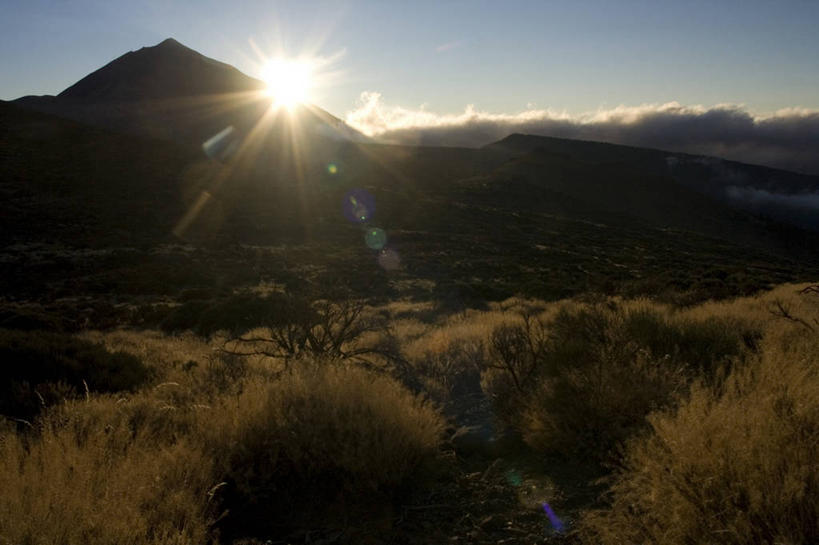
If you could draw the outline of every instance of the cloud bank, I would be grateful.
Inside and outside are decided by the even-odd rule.
[[[577,115],[546,109],[530,109],[516,114],[496,114],[480,111],[469,105],[463,112],[455,114],[440,114],[428,111],[424,108],[409,109],[385,104],[380,94],[375,92],[363,92],[358,108],[346,114],[346,122],[363,133],[385,142],[425,145],[478,147],[498,140],[512,133],[520,133],[608,142],[720,157],[733,160],[819,175],[819,111],[795,108],[784,109],[767,116],[754,115],[741,106],[732,105],[700,106],[685,106],[675,102],[628,107],[624,106]]]

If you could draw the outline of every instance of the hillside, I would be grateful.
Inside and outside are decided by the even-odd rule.
[[[155,46],[142,48],[125,54],[78,81],[60,93],[58,98],[92,102],[115,101],[125,102],[152,99],[164,99],[257,91],[264,90],[264,83],[245,75],[232,66],[206,57],[169,37]]]
[[[621,169],[629,169],[658,177],[672,178],[675,182],[732,207],[773,218],[813,230],[819,230],[819,223],[817,219],[815,194],[819,191],[819,177],[710,157],[605,143],[515,134],[484,148],[506,154],[510,157],[535,156],[561,156],[572,161]]]
[[[269,110],[272,99],[265,91],[265,84],[242,73],[234,67],[207,57],[170,38],[156,45],[126,53],[73,84],[56,96],[26,96],[13,101],[22,107],[122,132],[188,144],[199,145],[226,128],[232,127],[240,134],[247,134]],[[302,108],[294,114],[305,125],[336,137],[364,139],[362,135],[320,108],[311,106]]]
[[[592,291],[607,293],[661,293],[695,299],[751,292],[777,282],[809,278],[816,270],[815,260],[803,254],[805,246],[790,248],[755,220],[663,178],[536,153],[515,159],[495,150],[418,148],[355,143],[320,136],[293,125],[284,125],[241,147],[241,152],[223,162],[209,159],[196,147],[114,133],[4,104],[0,105],[1,125],[4,244],[2,248],[3,290],[13,300],[37,300],[46,305],[66,296],[151,301],[197,290],[210,296],[271,282],[293,288],[342,286],[372,297],[434,298],[456,308],[520,294],[551,299]],[[374,197],[375,211],[366,221],[351,223],[342,213],[349,190],[364,189]],[[380,252],[365,245],[365,230],[378,227],[386,231],[387,249],[401,257],[388,272],[378,265]]]

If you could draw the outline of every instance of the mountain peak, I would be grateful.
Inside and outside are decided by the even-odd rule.
[[[164,46],[166,47],[171,46],[178,46],[185,47],[185,46],[173,38],[169,37],[164,40],[155,46],[153,47],[157,47]]]
[[[60,97],[83,101],[124,102],[197,96],[240,92],[263,89],[263,83],[242,73],[232,66],[209,58],[182,44],[173,38],[167,38],[158,44],[127,53],[95,71],[60,93]]]
[[[141,48],[140,51],[149,51],[157,53],[162,53],[183,52],[200,56],[201,54],[171,37],[169,37],[155,45]]]

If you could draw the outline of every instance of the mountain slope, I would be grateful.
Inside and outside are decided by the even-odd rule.
[[[552,299],[589,291],[635,294],[679,293],[694,299],[752,292],[771,284],[814,277],[819,269],[814,259],[806,259],[755,235],[742,221],[720,218],[725,209],[717,206],[704,210],[714,222],[736,221],[736,230],[753,239],[746,245],[728,237],[670,226],[632,210],[614,210],[603,201],[587,199],[582,189],[622,178],[564,160],[526,159],[524,167],[536,166],[539,178],[519,173],[520,163],[492,150],[421,148],[354,143],[314,136],[297,148],[258,146],[221,161],[208,160],[201,152],[169,142],[123,135],[0,103],[0,213],[5,242],[0,252],[1,289],[11,297],[51,301],[56,297],[103,296],[120,300],[173,297],[187,290],[230,290],[272,282],[298,289],[306,285],[349,286],[364,297],[400,296],[431,297],[457,306],[522,294]],[[364,189],[374,197],[375,213],[364,223],[351,223],[342,211],[351,189]],[[397,267],[385,272],[379,265],[379,254],[364,243],[368,228],[385,229],[389,249],[401,257]],[[197,212],[185,230],[176,229],[193,210]],[[640,205],[659,202],[662,191]],[[681,193],[671,192],[670,210]],[[570,181],[581,189],[570,192]]]
[[[672,179],[677,183],[736,208],[774,218],[780,221],[819,231],[819,176],[805,175],[762,166],[746,164],[717,158],[605,143],[518,134],[514,134],[483,148],[506,154],[509,158],[539,155],[561,156],[570,161],[621,170],[625,168],[645,174]]]
[[[360,141],[344,123],[318,108],[305,105],[291,112],[272,110],[253,79],[170,40],[120,57],[57,96],[0,103],[0,215],[6,243],[0,257],[5,293],[48,298],[58,294],[107,293],[157,297],[203,286],[221,290],[262,283],[350,285],[366,296],[405,295],[474,302],[523,294],[551,299],[588,291],[635,294],[673,293],[695,298],[745,293],[777,283],[814,277],[819,270],[819,247],[811,233],[752,215],[725,200],[727,182],[701,175],[696,168],[723,164],[655,150],[517,135],[482,149],[434,148],[380,145]],[[776,172],[733,163],[753,189],[783,187],[790,191],[810,191],[815,179]],[[384,271],[384,253],[367,248],[366,234],[377,227],[386,232],[391,261]],[[360,197],[367,200],[368,212],[361,222],[343,211]],[[167,244],[179,242],[189,249],[166,253]],[[33,112],[20,106],[55,112],[59,117]]]
[[[249,133],[270,109],[272,99],[264,91],[264,83],[246,75],[230,65],[208,58],[170,38],[157,45],[126,53],[103,67],[83,78],[56,96],[27,96],[13,101],[23,107],[98,126],[148,137],[166,139],[198,146],[214,135],[230,127],[241,133]],[[312,130],[337,138],[365,140],[362,135],[325,111],[311,105],[301,107],[290,116]]]
[[[232,66],[206,57],[169,37],[158,45],[127,53],[78,81],[60,93],[57,97],[91,102],[148,100],[265,90],[265,83],[247,76]]]

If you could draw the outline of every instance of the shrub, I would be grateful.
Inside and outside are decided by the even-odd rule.
[[[229,338],[225,344],[224,351],[236,355],[259,355],[279,359],[287,369],[293,361],[305,360],[317,360],[332,361],[347,360],[371,364],[374,357],[382,357],[392,362],[399,359],[393,340],[388,333],[385,317],[365,314],[365,306],[362,302],[346,300],[338,302],[327,300],[308,301],[293,297],[285,297],[283,312],[256,323],[257,327]],[[366,339],[374,342],[365,343]]]
[[[696,385],[678,410],[659,413],[650,418],[652,433],[629,442],[622,469],[616,474],[610,492],[610,508],[587,513],[580,530],[588,544],[660,544],[717,543],[729,544],[768,543],[806,544],[819,542],[819,463],[815,454],[819,449],[819,370],[815,364],[819,343],[815,338],[789,339],[790,347],[768,343],[762,355],[735,369],[721,386]]]
[[[206,442],[213,450],[213,457],[230,485],[225,500],[230,513],[224,521],[225,532],[229,535],[268,531],[304,522],[323,520],[331,506],[389,501],[390,495],[409,483],[410,477],[437,453],[444,422],[434,409],[391,379],[359,368],[330,366],[325,368],[299,367],[273,383],[250,382],[240,396],[228,399],[211,414],[207,414]]]
[[[453,341],[442,351],[427,351],[416,361],[412,362],[410,370],[412,377],[424,391],[435,399],[442,402],[450,400],[454,396],[460,396],[476,392],[480,394],[480,371],[485,366],[484,349],[483,343],[461,339]],[[412,383],[411,379],[404,382]]]
[[[647,413],[672,403],[694,378],[702,375],[715,376],[725,363],[741,354],[757,337],[753,331],[735,320],[712,318],[702,321],[685,320],[673,317],[662,307],[643,302],[621,303],[565,306],[546,322],[528,316],[521,324],[497,329],[492,337],[489,368],[482,377],[483,386],[492,396],[500,415],[521,433],[528,444],[540,451],[574,455],[581,452],[606,458],[615,446],[644,425]]]
[[[122,352],[108,352],[103,346],[60,333],[0,330],[0,414],[20,418],[30,418],[48,401],[55,401],[76,391],[90,390],[104,392],[135,389],[151,377],[150,370],[135,356]]]
[[[0,536],[0,543],[87,545],[119,543],[143,545],[207,543],[213,518],[213,503],[208,500],[214,484],[211,460],[188,442],[173,440],[174,434],[166,425],[168,411],[142,403],[135,406],[107,398],[70,404],[43,419],[36,434],[18,435],[10,431],[0,432]]]

